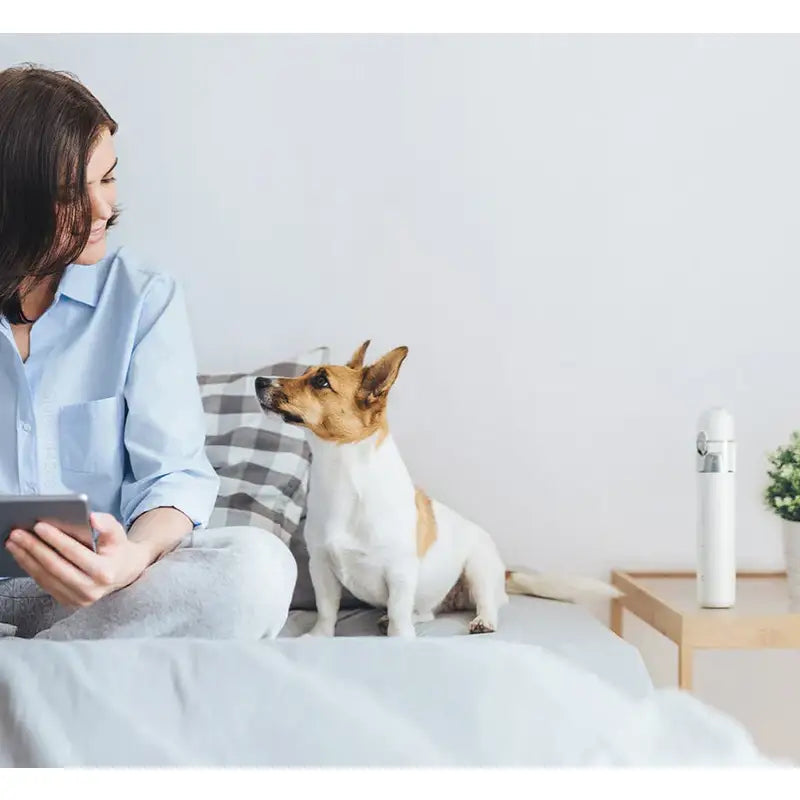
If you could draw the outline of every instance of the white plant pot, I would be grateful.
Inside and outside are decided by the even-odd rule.
[[[784,552],[786,564],[789,599],[796,603],[800,603],[800,522],[783,520],[782,525]]]

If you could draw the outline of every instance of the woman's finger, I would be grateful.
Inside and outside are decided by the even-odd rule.
[[[68,607],[77,607],[81,605],[81,600],[59,581],[44,570],[42,566],[29,553],[13,542],[9,541],[6,546],[8,550],[19,566],[36,582],[39,587],[49,594],[59,603]]]
[[[35,534],[51,548],[61,554],[65,560],[71,563],[84,573],[98,581],[103,575],[103,560],[93,551],[70,536],[49,523],[39,522],[34,527]]]
[[[35,535],[26,531],[16,530],[11,533],[9,541],[17,545],[36,561],[47,573],[51,575],[78,597],[83,596],[89,597],[91,590],[95,585],[91,578],[42,541]]]

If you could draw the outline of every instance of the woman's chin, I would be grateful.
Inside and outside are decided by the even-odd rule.
[[[81,265],[92,265],[98,262],[106,255],[107,249],[107,238],[105,234],[99,241],[87,244],[87,245],[76,260],[75,263]]]

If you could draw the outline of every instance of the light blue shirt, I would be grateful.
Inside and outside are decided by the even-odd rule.
[[[175,507],[187,515],[196,527],[207,525],[220,483],[204,452],[205,424],[196,375],[196,361],[183,296],[174,278],[139,267],[126,250],[120,248],[93,266],[69,265],[60,282],[53,303],[31,328],[29,358],[22,362],[7,319],[0,316],[0,494],[42,494],[87,493],[93,510],[112,513],[127,529],[140,514],[160,506]]]

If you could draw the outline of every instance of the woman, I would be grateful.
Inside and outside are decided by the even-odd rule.
[[[19,636],[58,639],[136,636],[275,637],[285,621],[296,576],[295,560],[277,537],[249,527],[204,531],[216,498],[219,482],[204,452],[205,428],[188,321],[181,293],[172,278],[140,268],[125,250],[106,253],[106,232],[116,219],[114,121],[93,95],[70,75],[33,67],[0,70],[0,494],[88,493],[94,511],[91,523],[100,536],[96,553],[50,525],[40,523],[33,531],[13,531],[6,547],[30,578],[0,579],[0,620]]]

